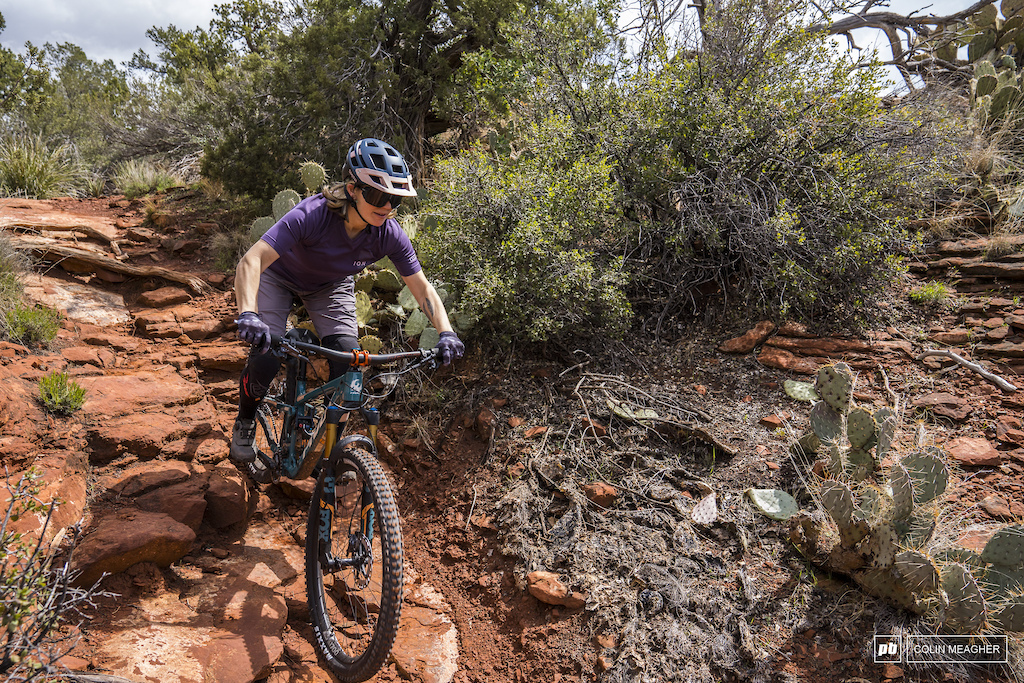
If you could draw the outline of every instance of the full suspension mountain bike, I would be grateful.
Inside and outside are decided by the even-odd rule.
[[[400,376],[419,368],[437,368],[437,349],[376,355],[361,351],[340,352],[320,346],[313,333],[295,328],[282,337],[273,336],[271,347],[286,357],[285,368],[258,407],[256,418],[256,460],[245,466],[251,479],[263,484],[281,476],[297,479],[317,477],[308,515],[305,552],[307,596],[317,651],[330,672],[343,682],[367,680],[383,666],[391,652],[399,624],[403,589],[403,545],[398,507],[388,479],[377,458],[376,437],[380,414],[370,401],[390,397]],[[347,362],[351,365],[347,373],[310,390],[306,385],[311,353]],[[362,369],[402,362],[407,363],[399,370],[379,374],[375,379],[384,385],[384,394],[373,395],[365,388]],[[346,423],[341,416],[359,413],[365,421],[368,434],[344,434]]]

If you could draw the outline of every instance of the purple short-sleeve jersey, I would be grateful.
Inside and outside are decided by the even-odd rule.
[[[389,219],[381,226],[369,226],[352,239],[348,237],[342,219],[327,207],[326,200],[321,193],[302,200],[261,237],[280,255],[268,268],[301,290],[314,291],[363,270],[367,266],[388,255],[402,276],[406,277],[420,271],[421,267],[409,239],[395,219]]]

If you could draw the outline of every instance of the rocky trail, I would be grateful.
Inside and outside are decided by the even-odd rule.
[[[880,407],[900,396],[907,423],[950,453],[959,468],[948,498],[968,529],[1024,518],[1024,306],[1015,293],[1024,282],[1022,241],[982,239],[941,244],[911,269],[917,279],[959,277],[959,294],[931,310],[910,306],[902,289],[888,303],[891,323],[857,337],[820,337],[797,324],[767,321],[685,332],[651,350],[630,349],[598,374],[587,359],[534,359],[521,368],[487,359],[473,349],[460,365],[425,381],[413,405],[397,407],[384,418],[385,458],[399,495],[408,564],[402,623],[391,662],[374,680],[422,683],[629,680],[647,670],[654,681],[680,646],[692,659],[677,680],[853,681],[956,680],[956,672],[873,664],[868,650],[873,631],[898,617],[839,577],[815,574],[789,544],[786,524],[752,514],[741,493],[748,487],[801,488],[788,447],[807,426],[807,405],[788,398],[781,388],[786,379],[806,379],[822,364],[842,359],[860,373],[855,400]],[[216,267],[208,239],[220,229],[217,211],[189,209],[188,192],[159,199],[159,211],[127,199],[0,200],[0,227],[44,264],[25,282],[28,299],[65,311],[66,319],[52,351],[0,342],[0,459],[12,480],[32,464],[45,474],[44,499],[61,499],[50,533],[81,521],[85,531],[74,556],[85,583],[108,573],[101,598],[63,664],[72,670],[161,683],[330,681],[313,654],[304,590],[303,549],[309,482],[281,481],[256,490],[226,458],[245,347],[234,339],[232,277]],[[673,597],[642,572],[648,547],[655,566],[667,557],[692,563],[679,614],[696,614],[700,623],[670,642],[637,630],[657,631],[669,611],[648,603]],[[627,425],[604,406],[604,396],[670,402],[699,423],[665,436]],[[87,391],[85,407],[67,419],[46,414],[36,399],[38,379],[55,370],[66,372]],[[638,556],[621,558],[616,577],[585,573],[585,560],[624,529],[638,539]],[[628,464],[647,468],[641,453],[658,447],[684,459],[689,478],[631,482]],[[718,492],[718,521],[702,526],[690,522],[703,493],[697,482]],[[949,356],[922,354],[947,349],[1022,389],[1007,392]],[[542,454],[559,442],[562,455],[581,453],[594,464],[552,467]],[[975,670],[973,680],[1000,680],[1005,673]],[[575,545],[558,546],[564,530]]]

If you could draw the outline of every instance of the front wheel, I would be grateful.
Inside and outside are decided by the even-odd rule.
[[[307,595],[317,650],[330,671],[345,683],[368,680],[386,663],[396,636],[400,617],[403,582],[403,548],[398,508],[386,475],[374,456],[360,449],[349,448],[331,457],[331,465],[324,463],[311,501],[306,538],[306,571]]]

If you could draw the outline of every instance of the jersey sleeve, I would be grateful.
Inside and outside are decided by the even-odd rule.
[[[409,237],[394,219],[388,219],[386,226],[385,252],[394,264],[400,275],[406,277],[421,271],[422,267],[411,244]]]

